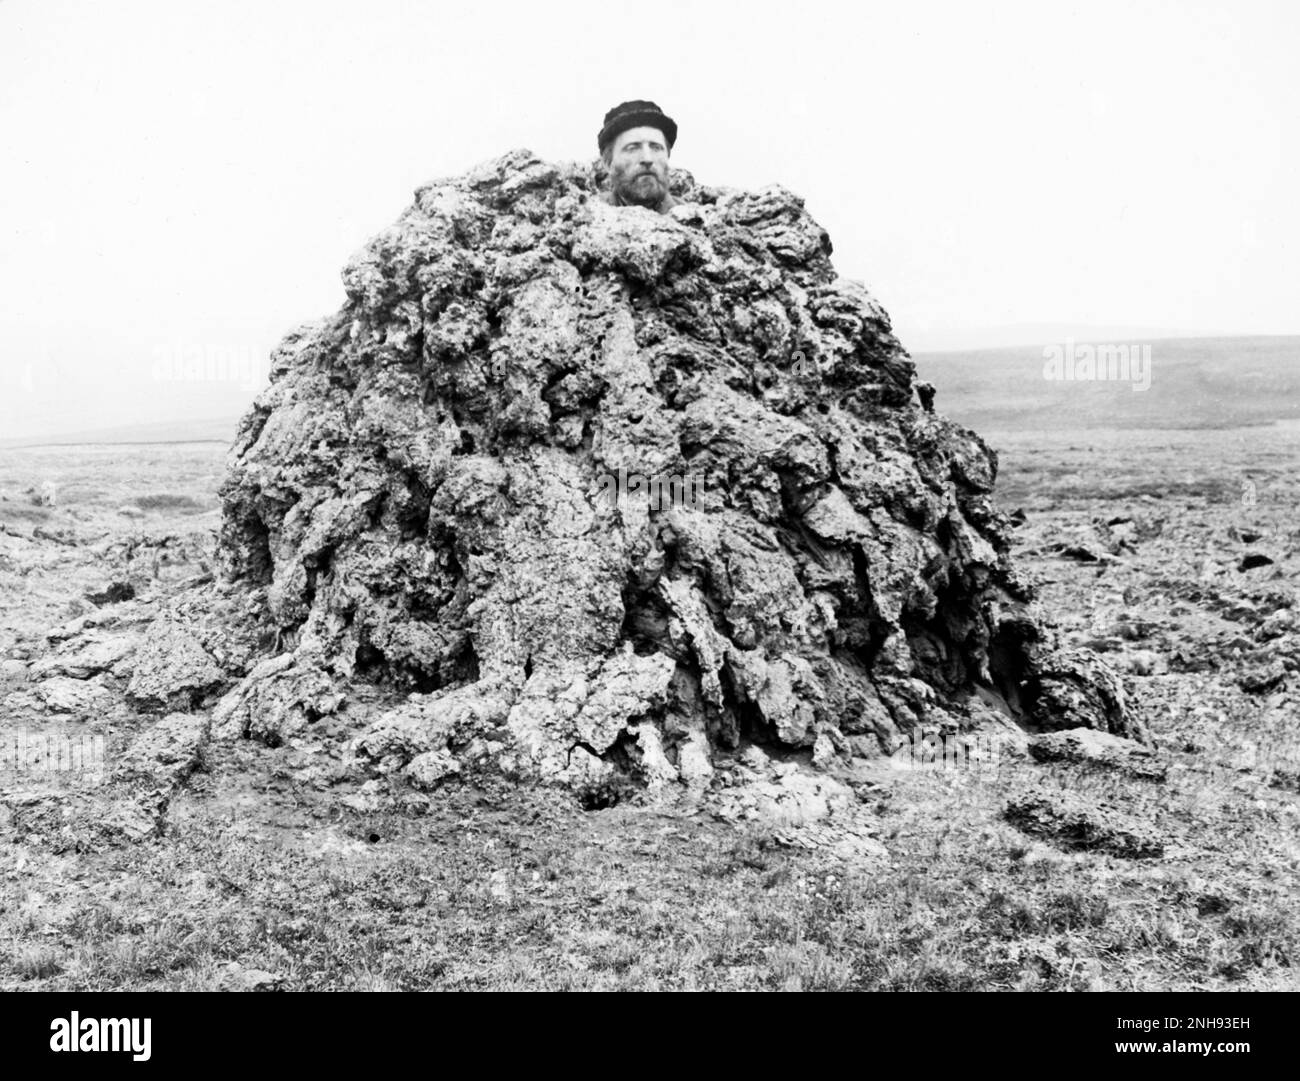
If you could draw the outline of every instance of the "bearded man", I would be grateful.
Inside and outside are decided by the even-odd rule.
[[[603,160],[609,169],[610,189],[599,196],[605,203],[617,206],[638,206],[664,213],[680,203],[668,192],[668,160],[677,135],[677,125],[654,102],[637,100],[622,103],[608,112],[598,136],[598,146]]]

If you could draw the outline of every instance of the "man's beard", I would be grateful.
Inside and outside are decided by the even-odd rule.
[[[640,173],[619,187],[619,194],[622,200],[626,203],[654,208],[662,201],[665,189],[659,177],[653,173]],[[649,177],[654,181],[653,185],[644,184],[640,183],[642,177]]]

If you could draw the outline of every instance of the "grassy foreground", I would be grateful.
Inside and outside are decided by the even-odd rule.
[[[1300,953],[1296,802],[1286,794],[1185,756],[1166,784],[1132,782],[1074,766],[1013,765],[995,777],[914,773],[859,790],[874,806],[891,864],[863,867],[787,845],[762,826],[734,827],[704,813],[623,806],[587,813],[562,793],[516,791],[491,779],[455,785],[421,815],[371,814],[304,802],[301,793],[276,788],[272,752],[240,748],[220,755],[189,797],[173,807],[171,831],[161,840],[90,856],[40,856],[9,845],[0,858],[3,893],[1,974],[6,989],[341,989],[510,988],[549,989],[1026,990],[1295,989]],[[1092,853],[1066,853],[1028,838],[999,817],[1006,795],[1030,785],[1120,805],[1166,827],[1175,845],[1163,861],[1133,861]]]
[[[861,775],[855,791],[889,860],[846,861],[769,825],[720,821],[705,804],[583,809],[570,793],[515,788],[493,777],[464,778],[407,810],[378,812],[296,782],[281,749],[219,743],[170,810],[164,836],[132,846],[60,855],[27,843],[0,843],[0,990],[506,989],[1043,990],[1300,989],[1300,804],[1293,773],[1271,768],[1297,739],[1294,680],[1268,695],[1245,695],[1224,672],[1175,670],[1162,661],[1131,680],[1171,771],[1163,783],[1081,765],[1005,761],[996,774],[896,772],[882,765]],[[1208,557],[1220,588],[1252,588],[1233,568],[1228,502],[1246,468],[1260,485],[1251,521],[1280,563],[1252,572],[1273,592],[1290,587],[1296,459],[1284,443],[1226,441],[1152,446],[1148,433],[1109,457],[1095,445],[1007,439],[1003,490],[1030,509],[1019,558],[1043,583],[1044,606],[1081,635],[1117,606],[1153,651],[1175,642],[1208,656],[1236,625],[1169,597],[1174,585],[1201,576]],[[140,482],[141,462],[71,449],[0,460],[0,480],[10,491],[64,468],[66,503],[47,515],[11,499],[9,521],[26,536],[0,563],[0,590],[7,599],[6,644],[78,612],[84,566],[66,542],[43,546],[34,526],[135,530],[194,529],[209,523],[222,449],[188,450],[170,488]],[[1031,790],[1082,799],[1151,826],[1166,842],[1161,859],[1133,859],[1070,849],[1023,833],[1003,817],[1008,800]],[[1062,560],[1045,542],[1094,518],[1137,513],[1136,547],[1117,562],[1088,565]],[[120,514],[132,497],[145,518]]]

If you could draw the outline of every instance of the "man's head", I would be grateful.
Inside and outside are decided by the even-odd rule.
[[[676,124],[651,101],[631,101],[617,106],[606,114],[604,126],[598,136],[598,144],[604,161],[609,166],[611,189],[623,202],[655,208],[668,192],[668,159],[677,134]]]

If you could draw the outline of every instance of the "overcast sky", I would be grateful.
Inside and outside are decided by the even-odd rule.
[[[983,343],[988,328],[1021,323],[1261,333],[1300,333],[1300,16],[1294,3],[844,3],[840,0],[742,4],[470,3],[129,0],[0,0],[0,438],[153,419],[236,413],[254,392],[240,380],[197,386],[157,380],[158,364],[197,348],[252,368],[284,330],[341,304],[340,268],[354,249],[400,214],[417,185],[523,145],[552,160],[591,158],[604,110],[630,97],[655,99],[681,127],[672,162],[707,183],[747,188],[778,182],[799,193],[833,238],[838,272],[864,281],[887,308],[910,349]]]

